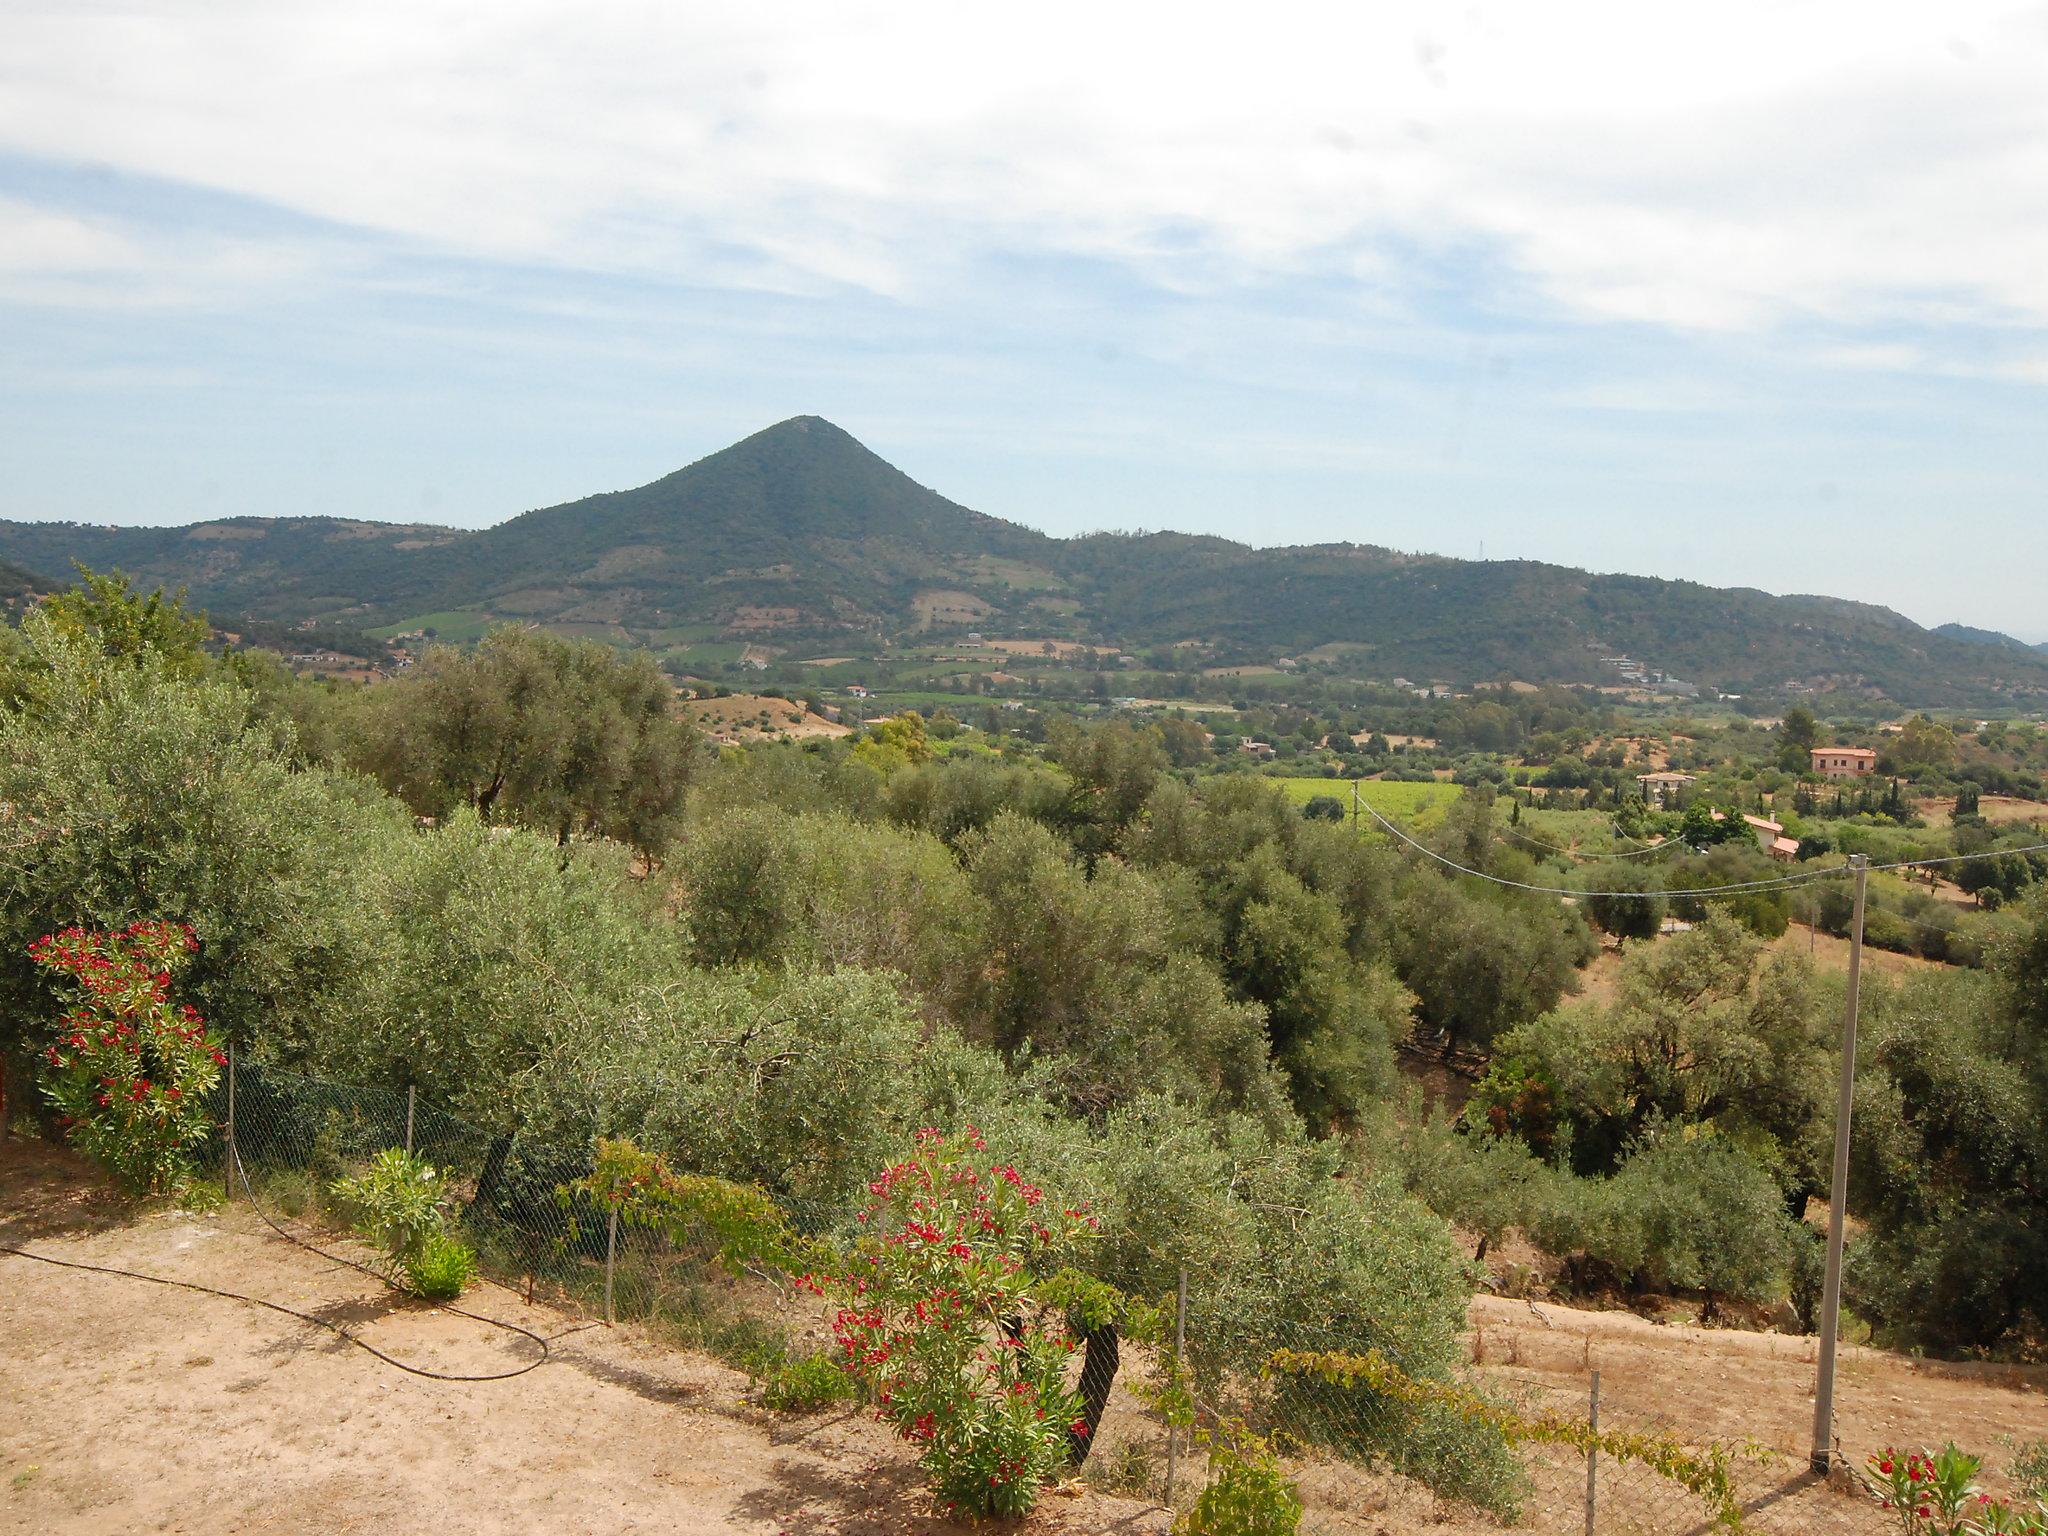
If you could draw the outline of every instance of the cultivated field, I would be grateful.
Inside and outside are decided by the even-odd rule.
[[[1462,794],[1462,787],[1451,784],[1368,779],[1357,781],[1359,799],[1406,830],[1426,830],[1439,822],[1450,805]],[[1271,781],[1299,805],[1319,796],[1329,796],[1340,800],[1349,816],[1353,781],[1321,778],[1276,778]],[[1369,817],[1360,816],[1361,830],[1384,835]]]

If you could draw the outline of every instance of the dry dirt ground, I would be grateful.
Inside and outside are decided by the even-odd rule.
[[[1797,1460],[1810,1444],[1817,1343],[1812,1337],[1659,1323],[1627,1311],[1595,1311],[1482,1295],[1473,1301],[1471,1342],[1485,1374],[1542,1390],[1549,1401],[1583,1403],[1591,1369],[1602,1371],[1602,1416],[1629,1423],[1662,1422],[1686,1440],[1755,1441]],[[1856,1459],[1887,1444],[1939,1445],[1949,1437],[2000,1460],[1999,1436],[2048,1436],[2048,1366],[1932,1361],[1853,1345],[1842,1351],[1837,1390],[1837,1433],[1842,1450]]]
[[[509,1381],[456,1385],[401,1373],[312,1324],[215,1297],[0,1255],[0,1531],[62,1536],[110,1533],[515,1533],[836,1533],[841,1536],[930,1536],[967,1529],[932,1517],[901,1442],[855,1411],[790,1420],[749,1406],[743,1377],[707,1359],[662,1347],[630,1328],[587,1328],[559,1339],[548,1364]],[[536,1351],[529,1342],[397,1295],[271,1235],[244,1206],[213,1213],[132,1210],[104,1195],[67,1154],[16,1138],[0,1149],[0,1244],[239,1291],[346,1323],[378,1348],[433,1370],[483,1372],[510,1368]],[[1078,1487],[1056,1492],[1021,1530],[1030,1534],[1165,1531],[1164,1515]],[[551,1336],[584,1322],[485,1285],[463,1304]]]
[[[1833,1484],[1808,1475],[1817,1345],[1811,1337],[1667,1323],[1621,1310],[1591,1310],[1482,1294],[1472,1303],[1467,1344],[1483,1383],[1534,1410],[1584,1418],[1594,1369],[1600,1372],[1602,1428],[1660,1433],[1695,1446],[1711,1441],[1757,1449],[1736,1464],[1735,1480],[1753,1536],[1889,1536],[1896,1523],[1839,1474]],[[2005,1441],[2048,1436],[2048,1367],[1922,1361],[1880,1350],[1845,1347],[1836,1390],[1837,1449],[1854,1463],[1886,1445],[1939,1446],[1950,1438],[1988,1458],[1987,1485],[2002,1494],[2013,1491],[2001,1476],[2010,1453]],[[1322,1463],[1294,1467],[1307,1507],[1303,1530],[1334,1536],[1495,1536],[1499,1523],[1468,1508],[1440,1503],[1417,1483]],[[1601,1463],[1595,1531],[1601,1536],[1713,1536],[1701,1507],[1670,1482],[1638,1466]],[[1517,1527],[1533,1536],[1580,1536],[1584,1529],[1584,1461],[1531,1448],[1531,1487]]]
[[[700,728],[720,741],[748,741],[772,739],[784,736],[795,739],[852,735],[851,728],[809,712],[802,702],[763,695],[735,693],[721,698],[687,701],[680,706]]]
[[[1979,813],[1986,821],[1998,826],[2048,823],[2048,806],[2040,802],[1987,794],[1980,797]],[[1938,827],[1950,825],[1955,804],[1954,797],[1922,799],[1916,807],[1930,825]]]
[[[624,1327],[612,1331],[486,1285],[463,1305],[555,1337],[550,1362],[510,1381],[455,1385],[398,1372],[316,1326],[225,1299],[0,1255],[0,1532],[371,1533],[653,1532],[834,1533],[838,1536],[963,1536],[967,1528],[933,1518],[902,1444],[856,1411],[789,1419],[751,1406],[738,1373]],[[1864,1502],[1799,1475],[1813,1410],[1814,1342],[1806,1338],[1659,1323],[1637,1315],[1482,1295],[1473,1302],[1468,1347],[1482,1378],[1537,1405],[1582,1414],[1592,1369],[1601,1371],[1604,1425],[1663,1429],[1689,1442],[1754,1440],[1781,1458],[1742,1473],[1760,1532],[1875,1534],[1884,1528]],[[17,1138],[0,1145],[0,1245],[235,1290],[345,1323],[379,1348],[432,1370],[489,1373],[531,1359],[533,1344],[389,1292],[269,1233],[245,1205],[208,1213],[137,1209],[111,1197],[67,1152]],[[2048,1435],[2048,1367],[1932,1363],[1854,1347],[1845,1351],[1838,1397],[1841,1448],[1853,1458],[1885,1444],[1959,1442],[2001,1458],[2000,1438]],[[1308,1532],[1476,1536],[1499,1527],[1401,1480],[1336,1466],[1300,1465]],[[1053,1492],[1018,1536],[1166,1532],[1164,1512],[1074,1484]],[[1660,1479],[1608,1469],[1599,1531],[1699,1531],[1698,1509]],[[1579,1533],[1582,1462],[1539,1477],[1525,1529]],[[1107,1453],[1135,1410],[1121,1390],[1103,1427]]]

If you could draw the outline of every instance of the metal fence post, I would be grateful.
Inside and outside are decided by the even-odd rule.
[[[609,1213],[607,1229],[607,1242],[604,1301],[606,1326],[615,1325],[614,1300],[614,1282],[616,1243],[618,1228],[618,1211],[615,1205]]]
[[[226,1112],[223,1148],[223,1177],[225,1198],[232,1200],[233,1196],[235,1153],[235,1046],[230,1039],[226,1047]]]
[[[413,1154],[416,1093],[416,1085],[408,1084],[404,1148],[408,1158]]]
[[[1594,1536],[1597,1494],[1597,1442],[1588,1448],[1586,1470],[1584,1536]],[[1589,1428],[1597,1434],[1599,1422],[1600,1371],[1594,1368],[1591,1372],[1591,1382],[1589,1404]]]
[[[1183,1372],[1187,1287],[1187,1273],[1184,1265],[1179,1269],[1176,1299],[1174,1348],[1173,1353],[1174,1383],[1176,1390],[1180,1389]],[[1177,1469],[1178,1449],[1178,1422],[1170,1420],[1168,1425],[1167,1462],[1164,1496],[1164,1503],[1170,1508],[1173,1503]]]

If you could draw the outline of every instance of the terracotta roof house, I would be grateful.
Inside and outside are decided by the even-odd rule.
[[[1823,778],[1844,779],[1867,776],[1874,771],[1877,753],[1873,750],[1859,747],[1830,746],[1810,748],[1812,771]]]

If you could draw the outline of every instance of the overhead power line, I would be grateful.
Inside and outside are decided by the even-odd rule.
[[[1835,866],[1767,880],[1744,881],[1703,888],[1646,890],[1589,890],[1513,880],[1464,865],[1423,844],[1360,797],[1360,803],[1369,815],[1396,838],[1429,858],[1453,870],[1496,885],[1543,894],[1576,897],[1596,896],[1650,900],[1675,897],[1710,897],[1811,886],[1817,882],[1846,877],[1853,872],[1848,866]],[[2048,852],[2048,842],[2013,848],[1995,849],[1969,854],[1865,865],[1868,872],[1941,866],[2006,855]]]
[[[1527,845],[1569,858],[1582,861],[1624,859],[1668,851],[1675,846],[1683,846],[1681,839],[1673,838],[1634,849],[1612,852],[1594,852],[1582,853],[1573,849],[1551,844],[1529,836],[1514,826],[1504,829],[1506,834]]]

